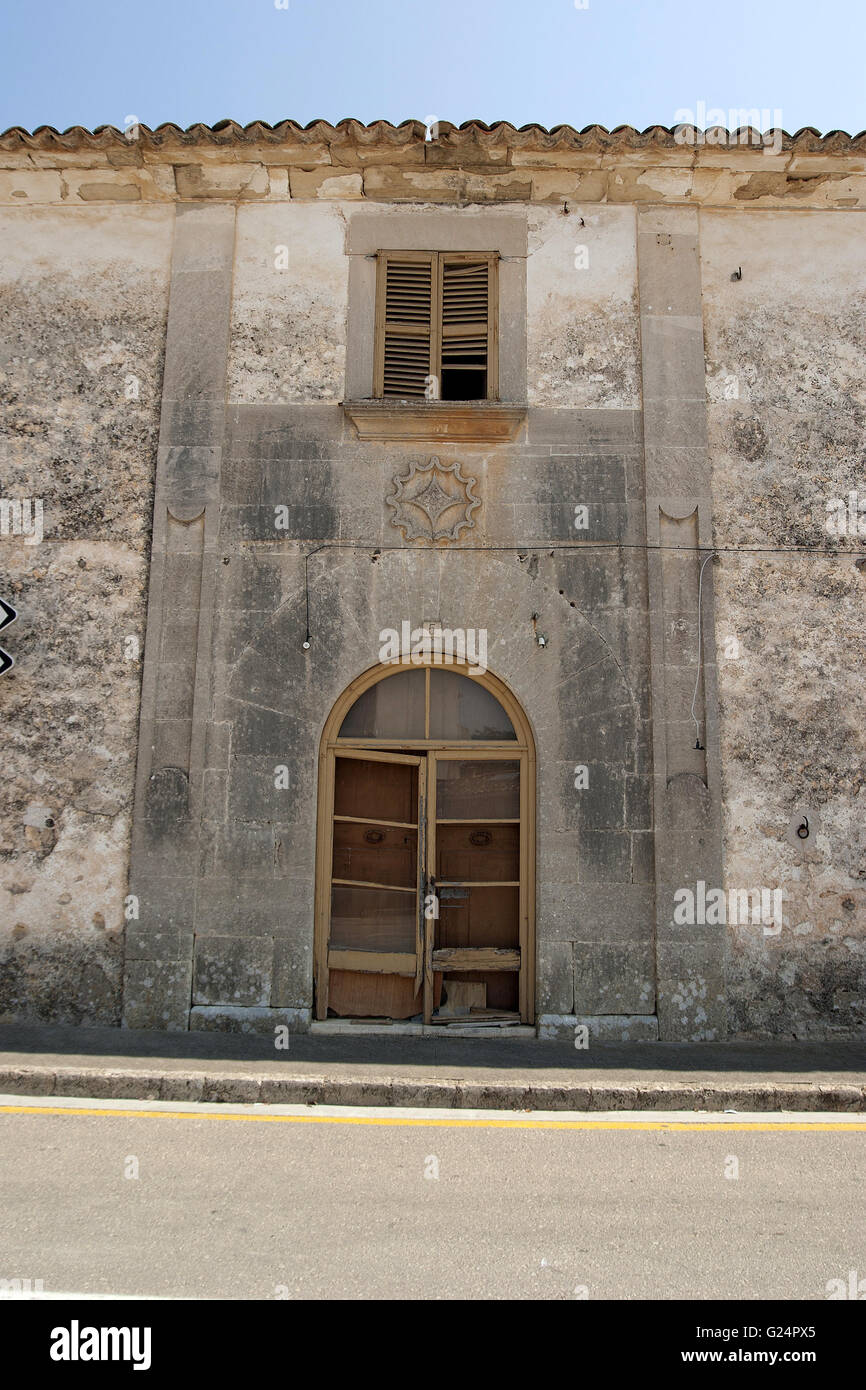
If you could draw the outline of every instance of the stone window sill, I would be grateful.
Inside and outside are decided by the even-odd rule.
[[[450,401],[432,402],[366,399],[342,402],[343,410],[354,426],[360,439],[371,442],[441,440],[483,443],[510,442],[516,438],[526,418],[526,406],[485,401],[454,402]]]

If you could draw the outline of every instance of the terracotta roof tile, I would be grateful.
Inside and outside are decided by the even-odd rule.
[[[365,125],[351,117],[333,124],[317,119],[304,126],[287,119],[273,126],[259,120],[243,126],[228,118],[209,126],[199,122],[185,129],[168,122],[153,129],[139,124],[137,142],[140,148],[156,150],[198,146],[227,147],[250,145],[312,144],[404,147],[425,142],[426,124],[419,120],[407,120],[397,125],[381,119]],[[436,143],[447,148],[504,146],[527,151],[616,151],[675,148],[679,143],[672,128],[654,124],[642,132],[627,124],[608,130],[599,124],[578,129],[562,124],[549,129],[534,123],[517,128],[505,120],[488,124],[480,120],[469,120],[458,126],[439,120]],[[79,149],[107,150],[117,146],[129,147],[124,131],[106,124],[90,131],[78,125],[61,132],[50,126],[41,126],[32,132],[15,126],[0,134],[0,148],[8,150],[72,151]],[[866,130],[854,135],[836,129],[823,135],[813,127],[803,127],[792,134],[782,131],[782,149],[804,154],[815,153],[842,155],[866,151]],[[737,132],[725,132],[720,144],[731,143]]]

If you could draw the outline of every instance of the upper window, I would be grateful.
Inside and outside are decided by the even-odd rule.
[[[379,398],[465,401],[498,399],[498,330],[497,253],[382,251],[378,256],[374,395]]]

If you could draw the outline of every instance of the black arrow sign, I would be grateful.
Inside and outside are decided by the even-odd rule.
[[[14,621],[17,616],[17,611],[1,597],[0,599],[0,631]],[[14,665],[14,658],[0,647],[0,676]]]

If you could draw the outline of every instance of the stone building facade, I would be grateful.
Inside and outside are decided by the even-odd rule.
[[[0,1018],[168,1029],[332,1026],[336,1015],[438,1019],[451,998],[551,1036],[664,1039],[856,1036],[866,1025],[864,602],[866,595],[866,135],[689,138],[667,130],[358,125],[8,132],[0,138],[2,499],[42,501],[44,536],[27,535],[8,506],[0,539],[0,593],[19,614],[0,639],[17,664],[0,679],[5,774],[0,863]],[[491,263],[487,391],[380,397],[383,254],[460,267]],[[484,643],[484,662],[438,661],[442,632]]]

